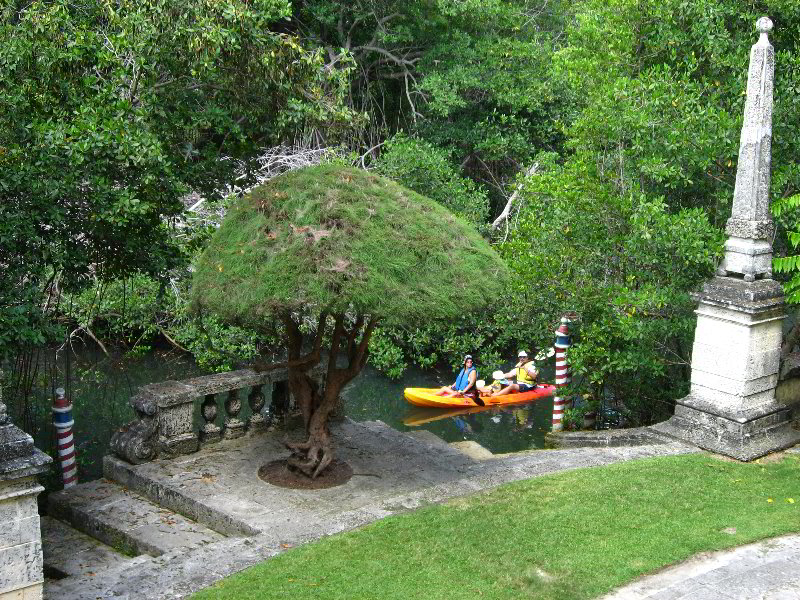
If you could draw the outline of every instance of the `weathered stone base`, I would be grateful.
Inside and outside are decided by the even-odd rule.
[[[158,450],[159,454],[168,457],[175,457],[181,455],[195,453],[199,448],[199,443],[198,436],[192,433],[189,433],[178,436],[160,438],[158,444]]]
[[[699,447],[744,461],[750,461],[772,452],[784,449],[800,442],[800,431],[794,429],[790,418],[791,410],[776,403],[765,406],[759,411],[749,410],[745,413],[724,415],[713,413],[710,405],[703,405],[690,397],[680,400],[676,406],[674,417],[651,428],[655,430],[695,444]],[[690,406],[687,402],[695,404]]]
[[[732,236],[726,241],[724,259],[718,271],[718,275],[742,274],[746,282],[753,282],[757,276],[764,276],[768,279],[771,278],[772,246],[769,241]],[[758,222],[739,221],[742,223],[748,223],[752,225],[748,229],[755,229]],[[733,231],[737,231],[737,227],[733,227]]]
[[[244,435],[246,431],[244,422],[236,418],[233,418],[226,420],[226,426],[223,435],[224,439],[235,439]]]

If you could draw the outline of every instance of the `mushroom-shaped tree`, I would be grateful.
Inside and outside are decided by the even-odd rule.
[[[498,290],[508,279],[508,267],[473,228],[440,205],[385,178],[364,171],[333,165],[323,165],[285,173],[248,193],[230,210],[196,265],[191,298],[196,310],[213,313],[226,321],[270,332],[280,323],[286,343],[289,388],[303,414],[308,437],[304,443],[287,444],[294,452],[288,463],[313,479],[331,463],[332,453],[328,420],[342,388],[358,374],[367,361],[369,337],[379,321],[386,326],[415,326],[438,319],[454,319],[481,308],[493,299],[485,283]],[[319,386],[309,372],[323,360],[323,345],[327,346],[327,372]]]

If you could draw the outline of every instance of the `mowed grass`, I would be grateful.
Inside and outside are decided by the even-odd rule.
[[[196,599],[412,599],[521,599],[573,600],[596,597],[639,576],[682,560],[698,552],[721,549],[793,531],[800,531],[800,455],[788,454],[780,460],[743,464],[704,454],[642,460],[551,475],[505,485],[494,490],[384,519],[366,527],[299,547],[228,578],[192,597]]]

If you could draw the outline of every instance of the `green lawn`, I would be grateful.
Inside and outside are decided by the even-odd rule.
[[[702,454],[640,460],[609,466],[562,473],[509,484],[484,493],[382,520],[366,527],[295,549],[233,576],[195,595],[193,599],[258,599],[271,598],[358,599],[377,598],[400,599],[576,599],[593,598],[643,574],[684,559],[700,551],[720,549],[800,529],[800,455],[788,455],[780,462],[741,464]]]

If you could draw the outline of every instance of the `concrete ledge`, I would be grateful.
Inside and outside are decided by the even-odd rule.
[[[547,448],[613,447],[638,446],[669,443],[675,439],[649,427],[639,427],[637,428],[600,430],[595,431],[559,432],[550,432],[545,435],[545,444]]]

